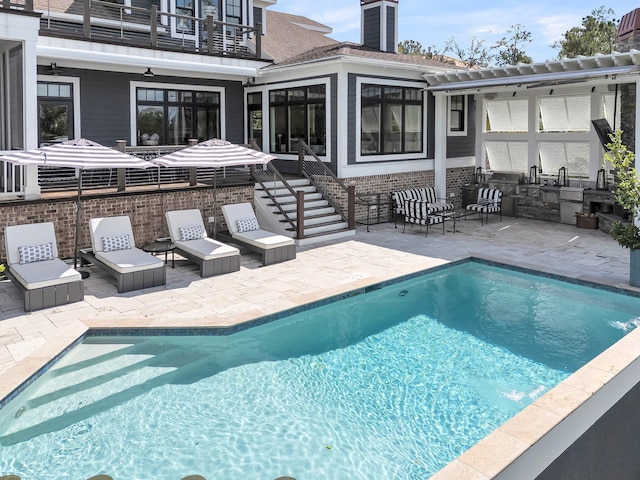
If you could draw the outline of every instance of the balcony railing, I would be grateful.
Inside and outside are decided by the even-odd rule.
[[[162,11],[155,4],[148,8],[129,6],[102,0],[75,0],[64,14],[54,11],[48,6],[42,17],[40,34],[43,35],[157,49],[180,51],[208,55],[261,58],[261,25],[253,27],[215,20],[210,16],[203,18]],[[24,0],[28,2],[22,7],[25,11],[33,7],[33,0]],[[15,8],[20,8],[20,4],[15,4]]]

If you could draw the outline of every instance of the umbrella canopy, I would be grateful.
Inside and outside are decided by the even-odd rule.
[[[202,168],[220,168],[249,165],[265,165],[277,157],[268,154],[219,139],[211,139],[154,159],[153,162],[167,167]],[[217,211],[216,186],[216,175],[213,179],[213,209],[215,217]],[[212,234],[216,237],[216,223]]]
[[[81,169],[140,168],[146,168],[154,165],[150,162],[105,146],[87,139],[82,138],[29,150],[12,152],[11,154],[0,156],[0,160],[19,165],[32,165],[65,167]]]
[[[175,167],[218,168],[248,165],[264,165],[277,157],[242,146],[233,144],[227,141],[218,139],[211,139],[157,158],[151,161],[155,163],[168,167]]]
[[[0,161],[26,166],[30,165],[64,167],[74,168],[82,170],[97,169],[138,168],[143,169],[154,165],[150,162],[105,146],[87,139],[82,138],[24,151],[17,151],[0,157]],[[74,269],[78,265],[78,249],[81,215],[82,173],[78,177],[78,191],[76,211],[76,227],[74,251]],[[84,277],[88,276],[87,272],[82,272]]]

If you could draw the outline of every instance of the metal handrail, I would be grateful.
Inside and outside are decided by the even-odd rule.
[[[355,211],[354,199],[351,192],[355,192],[354,187],[349,187],[331,171],[319,157],[302,139],[298,139],[298,169],[300,176],[307,178],[316,189],[322,193],[324,197],[348,225],[350,229],[355,228],[355,215],[349,213]],[[323,176],[328,178],[343,191],[347,198],[347,212],[346,216],[343,209],[325,186],[316,181],[316,176]]]
[[[281,182],[282,186],[288,190],[295,199],[297,194],[271,162],[262,169],[251,165],[251,175],[254,180],[259,183],[263,190],[283,217],[294,231],[297,231],[297,225],[300,221],[300,216],[301,212],[298,211],[296,220],[294,221],[287,212],[283,209],[278,201],[272,193],[270,188],[266,184],[266,182],[273,182],[273,188],[276,189],[276,182]]]

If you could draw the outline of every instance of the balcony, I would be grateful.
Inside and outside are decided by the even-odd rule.
[[[54,3],[50,0],[36,0],[35,10],[33,0],[20,0],[16,3],[3,0],[3,7],[42,12],[40,31],[40,36],[47,36],[169,51],[238,58],[261,59],[261,25],[253,27],[215,20],[210,16],[203,18],[162,11],[156,5],[146,8],[125,5],[103,0],[73,0],[63,12],[54,11],[51,7]]]

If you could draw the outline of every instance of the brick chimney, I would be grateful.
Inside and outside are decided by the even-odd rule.
[[[361,0],[361,44],[384,52],[397,53],[398,37],[398,0]]]
[[[624,15],[621,19],[618,28],[616,36],[617,51],[622,52],[627,52],[633,49],[640,49],[640,8],[636,8],[636,9]]]

